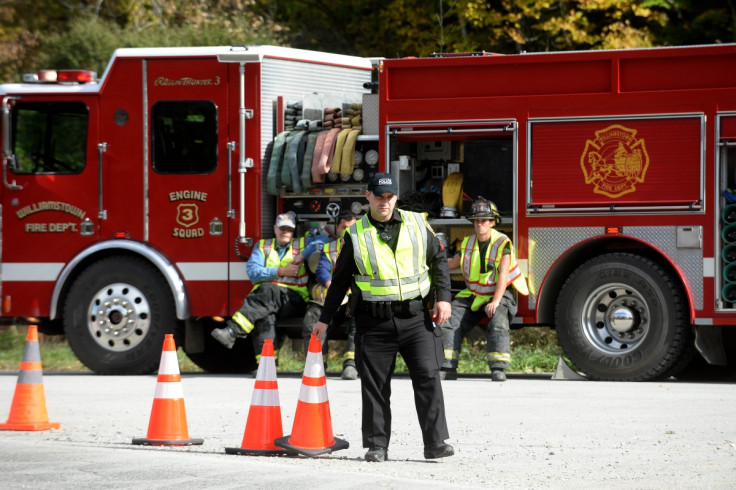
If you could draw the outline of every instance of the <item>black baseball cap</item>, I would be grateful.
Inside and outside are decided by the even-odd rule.
[[[372,192],[375,195],[380,195],[388,192],[398,196],[398,186],[395,178],[390,173],[375,173],[368,184],[367,190]]]

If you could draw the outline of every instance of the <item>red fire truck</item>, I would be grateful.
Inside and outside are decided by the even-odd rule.
[[[99,374],[149,373],[157,368],[164,333],[174,332],[192,361],[209,370],[252,370],[254,364],[250,342],[241,342],[230,352],[209,336],[209,331],[239,306],[250,287],[243,261],[259,238],[272,236],[275,216],[283,207],[278,198],[266,192],[267,153],[275,136],[286,127],[291,113],[293,119],[327,107],[360,102],[373,70],[368,59],[273,47],[123,49],[116,51],[103,76],[79,70],[37,72],[21,84],[0,85],[3,166],[0,305],[3,323],[36,322],[45,333],[65,333],[74,352],[84,364]],[[326,184],[310,194],[308,218],[300,217],[306,229],[328,221],[338,206],[351,204],[353,178]]]
[[[191,360],[210,371],[253,369],[251,343],[239,341],[231,352],[212,339],[208,332],[238,307],[251,286],[243,262],[258,239],[271,236],[276,212],[295,210],[302,230],[317,229],[343,208],[365,210],[365,181],[373,171],[391,171],[399,180],[403,207],[428,212],[435,231],[443,234],[451,251],[474,229],[464,217],[472,199],[481,195],[496,202],[503,216],[500,226],[513,240],[529,284],[530,296],[521,298],[516,325],[546,325],[556,328],[564,351],[576,367],[593,379],[648,380],[675,374],[698,352],[712,365],[728,362],[736,313],[736,192],[736,54],[735,45],[637,50],[506,55],[475,54],[379,61],[378,94],[367,94],[364,85],[371,80],[371,63],[367,59],[271,47],[127,49],[117,51],[101,80],[83,71],[39,72],[29,83],[0,86],[3,164],[1,287],[2,322],[35,321],[48,333],[65,333],[77,356],[98,373],[144,373],[157,368],[163,334],[173,331]],[[267,176],[274,138],[284,131],[295,103],[319,110],[362,102],[363,120],[350,169],[309,188],[273,187]],[[461,275],[453,274],[454,286],[462,287]]]
[[[426,58],[383,60],[379,66],[380,154],[400,181],[401,193],[443,192],[440,217],[431,221],[436,232],[446,233],[450,249],[473,230],[462,216],[471,199],[481,195],[497,203],[503,218],[500,226],[513,240],[531,292],[520,299],[519,324],[555,326],[563,350],[576,367],[595,380],[653,380],[679,372],[697,351],[711,364],[726,364],[736,318],[736,206],[731,191],[736,185],[736,44],[698,47],[508,55],[473,54]],[[457,178],[448,186],[451,174],[460,172],[465,201],[458,200]]]

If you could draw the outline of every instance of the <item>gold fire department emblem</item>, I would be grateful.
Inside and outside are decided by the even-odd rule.
[[[594,184],[594,192],[613,198],[618,198],[628,193],[635,192],[637,183],[643,183],[649,163],[649,158],[645,145],[644,139],[636,139],[637,130],[627,128],[620,125],[613,125],[595,132],[595,140],[587,140],[585,148],[580,161],[586,184]]]
[[[198,205],[191,203],[184,203],[178,205],[177,209],[178,211],[176,220],[178,224],[187,228],[192,226],[199,221],[198,212]]]

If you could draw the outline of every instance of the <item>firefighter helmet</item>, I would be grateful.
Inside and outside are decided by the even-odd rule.
[[[492,219],[500,222],[500,215],[496,205],[491,201],[480,196],[473,202],[471,209],[471,214],[467,218],[471,220],[482,218],[483,219]]]
[[[326,297],[327,290],[328,289],[321,284],[317,283],[318,284],[313,285],[310,292],[310,301],[319,305],[324,305],[324,301]]]

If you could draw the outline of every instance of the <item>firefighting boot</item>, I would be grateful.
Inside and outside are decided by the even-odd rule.
[[[225,327],[213,329],[210,334],[228,349],[232,349],[237,338],[247,336],[237,324],[229,320]]]
[[[349,363],[345,363],[343,367],[341,378],[345,380],[354,380],[358,379],[358,373],[355,365]]]
[[[458,379],[457,370],[453,368],[450,368],[442,367],[439,374],[440,374],[440,379],[443,380],[456,380]]]
[[[503,369],[497,368],[493,368],[491,371],[491,377],[492,381],[497,382],[502,382],[507,380],[506,376]]]

